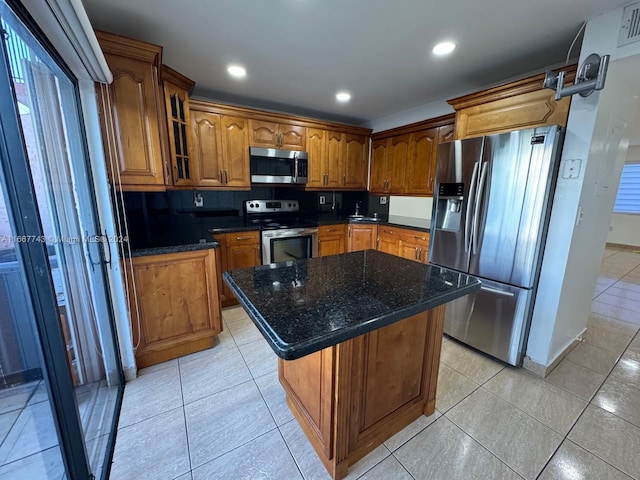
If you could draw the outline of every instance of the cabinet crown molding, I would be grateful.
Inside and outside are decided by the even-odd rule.
[[[187,77],[168,66],[169,65],[162,64],[161,71],[161,76],[162,80],[167,81],[187,91],[189,95],[191,95],[195,86],[196,82]]]
[[[543,89],[543,84],[545,77],[545,72],[522,79],[503,84],[498,86],[448,100],[448,103],[457,111],[470,107],[479,105],[507,98],[532,92]],[[565,80],[566,84],[573,83],[576,75],[577,68],[577,64],[568,65],[566,66],[552,70],[557,71],[564,70],[566,73]]]
[[[105,53],[123,56],[151,63],[158,67],[161,65],[162,54],[163,50],[162,46],[125,37],[107,32],[96,30],[95,33],[101,47]]]
[[[200,98],[197,99],[191,98],[190,103],[191,109],[205,112],[236,116],[248,119],[300,126],[311,128],[315,128],[367,136],[371,135],[371,129],[350,125],[331,122],[281,113],[273,112],[246,107],[237,106],[214,102]]]
[[[449,114],[409,124],[383,131],[377,132],[371,135],[372,140],[376,140],[423,130],[453,124],[455,121],[455,113]]]

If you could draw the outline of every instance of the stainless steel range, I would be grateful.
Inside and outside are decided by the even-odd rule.
[[[245,202],[245,211],[248,222],[261,226],[262,260],[262,265],[315,257],[318,255],[318,229],[316,224],[304,220],[299,217],[299,202],[294,200],[250,200]]]

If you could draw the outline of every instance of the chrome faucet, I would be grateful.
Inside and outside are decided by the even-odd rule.
[[[360,210],[361,202],[357,202],[355,208],[355,216],[360,215]]]

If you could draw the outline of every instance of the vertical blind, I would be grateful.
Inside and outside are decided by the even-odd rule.
[[[624,164],[614,209],[614,213],[640,214],[640,163]]]

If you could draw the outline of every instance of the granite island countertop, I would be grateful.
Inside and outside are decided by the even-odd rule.
[[[481,284],[476,278],[447,269],[428,264],[423,264],[374,250],[366,250],[357,252],[261,266],[224,272],[223,277],[258,328],[279,357],[292,360],[372,331],[405,318],[441,305],[479,289]]]

